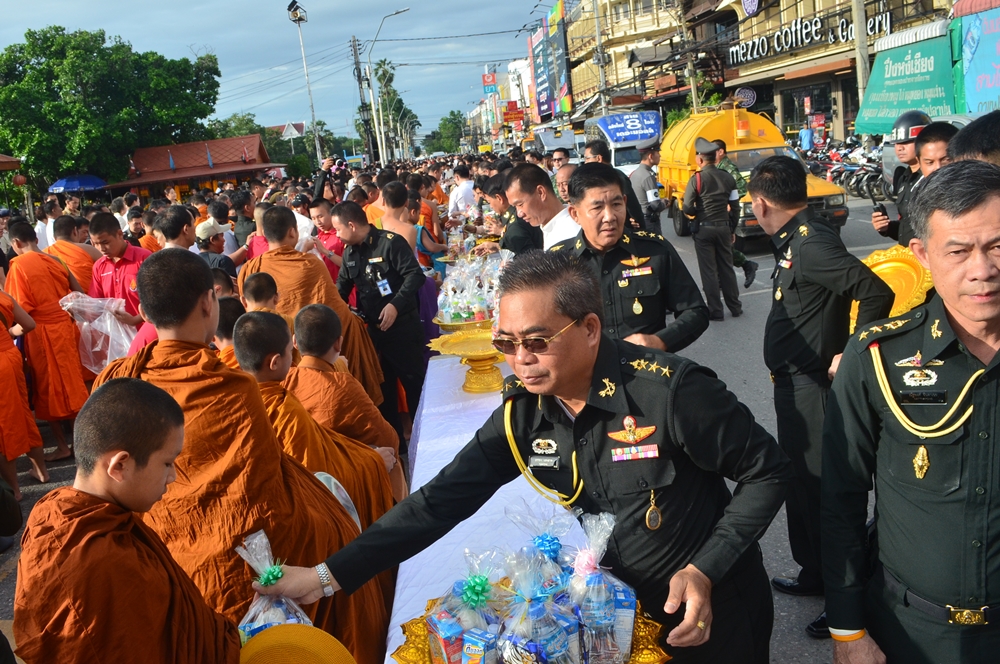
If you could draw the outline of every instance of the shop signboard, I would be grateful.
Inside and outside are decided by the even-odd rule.
[[[535,89],[534,100],[538,110],[536,122],[551,116],[552,100],[551,82],[549,76],[550,67],[549,62],[549,50],[546,46],[546,32],[544,26],[538,29],[529,39],[529,48],[532,70],[532,77]]]
[[[505,111],[503,114],[503,120],[505,124],[514,122],[523,121],[524,117],[524,112],[521,110],[517,110],[513,111]]]
[[[564,9],[564,0],[556,0],[545,22],[550,70],[550,85],[552,92],[552,115],[571,112],[573,107],[571,90],[570,71],[568,61],[568,55],[566,25]]]
[[[882,134],[889,133],[896,118],[906,110],[921,109],[933,117],[954,113],[954,88],[953,83],[950,39],[946,35],[887,50],[878,54],[871,71],[871,77],[856,120],[855,131],[859,134]]]
[[[1000,109],[1000,9],[994,9],[989,11],[962,17],[963,57],[963,67],[965,79],[965,92],[967,113],[985,113]]]

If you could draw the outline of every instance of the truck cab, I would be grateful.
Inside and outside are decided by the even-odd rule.
[[[586,120],[584,127],[586,140],[603,140],[610,148],[613,166],[629,176],[636,169],[640,162],[638,144],[660,135],[661,129],[661,118],[659,113],[654,111],[639,111],[641,112],[615,114]]]
[[[684,193],[688,182],[698,170],[695,160],[694,144],[696,138],[701,137],[711,141],[720,139],[726,142],[728,156],[748,181],[754,167],[768,157],[782,155],[802,161],[797,152],[786,145],[785,138],[780,129],[764,116],[742,109],[719,109],[694,114],[668,129],[661,144],[661,159],[659,167],[659,178],[670,201],[668,206],[671,211],[675,233],[679,236],[689,235],[687,221],[682,212]],[[845,224],[848,216],[847,197],[844,189],[807,172],[808,204],[812,210],[838,228]],[[741,216],[735,232],[739,237],[752,237],[766,235],[753,214],[749,194],[741,199]]]

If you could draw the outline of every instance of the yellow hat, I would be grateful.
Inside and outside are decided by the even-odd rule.
[[[269,628],[252,637],[241,650],[240,664],[355,664],[355,660],[343,644],[331,635],[316,627],[299,624],[284,624]]]

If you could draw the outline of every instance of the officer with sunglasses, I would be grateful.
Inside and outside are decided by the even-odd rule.
[[[709,370],[679,356],[615,340],[604,334],[598,282],[590,267],[565,252],[532,252],[516,257],[500,276],[499,318],[495,344],[513,370],[503,389],[503,402],[465,448],[437,476],[386,514],[377,524],[315,568],[285,567],[285,575],[276,585],[256,590],[266,594],[279,593],[308,603],[337,590],[352,592],[377,573],[417,554],[477,511],[500,487],[523,475],[531,487],[550,501],[591,514],[613,513],[617,522],[602,563],[634,588],[645,610],[665,626],[666,648],[676,662],[768,663],[773,613],[772,598],[757,541],[778,511],[791,475],[790,463],[767,432]],[[734,494],[727,489],[726,478],[738,483]]]
[[[617,171],[611,166],[597,162],[580,165],[569,181],[569,214],[582,228],[576,238],[551,247],[549,251],[565,251],[589,265],[600,282],[605,321],[604,334],[636,344],[676,353],[692,343],[709,327],[709,312],[697,285],[673,246],[660,235],[626,227],[626,200],[633,192],[624,190]]]

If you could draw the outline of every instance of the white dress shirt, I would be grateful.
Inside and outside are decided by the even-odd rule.
[[[555,245],[565,241],[576,237],[579,233],[581,228],[577,222],[573,220],[566,207],[558,213],[552,219],[541,227],[543,235],[543,247],[546,251]]]
[[[468,207],[475,205],[475,201],[474,184],[472,180],[464,180],[454,187],[450,193],[448,211],[449,216],[456,214],[464,214]]]
[[[49,240],[50,235],[51,219],[47,222],[41,221],[37,222],[34,228],[37,238],[38,249],[43,250],[54,243]]]

